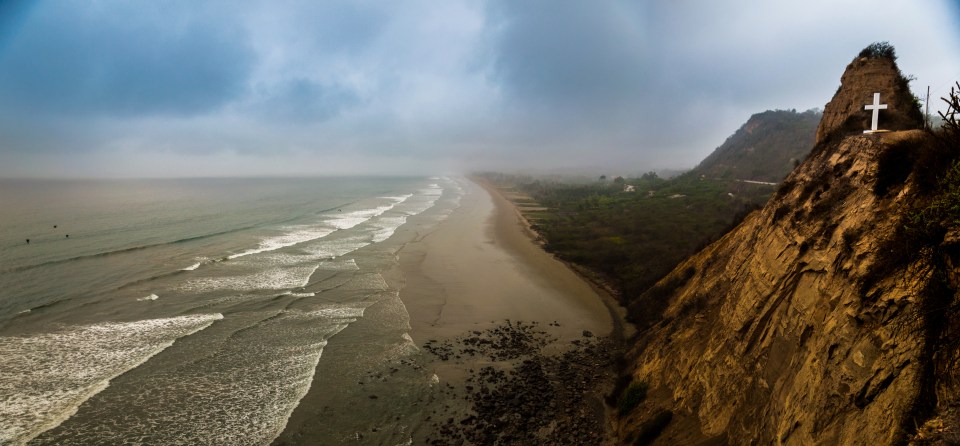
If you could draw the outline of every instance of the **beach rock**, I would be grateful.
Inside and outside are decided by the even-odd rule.
[[[488,365],[470,371],[462,390],[470,406],[470,412],[447,416],[446,421],[437,425],[427,444],[455,444],[459,441],[477,445],[512,444],[563,445],[600,445],[606,439],[603,414],[585,413],[576,409],[589,404],[586,399],[605,394],[607,384],[611,384],[617,372],[612,366],[619,351],[609,339],[595,337],[559,355],[546,355],[542,349],[552,340],[546,333],[535,328],[535,324],[509,321],[488,331],[474,332],[456,340],[453,344],[490,345],[477,351],[478,357],[485,361],[497,361],[497,366]],[[604,367],[593,367],[599,357],[606,358]],[[485,339],[489,344],[478,342]]]

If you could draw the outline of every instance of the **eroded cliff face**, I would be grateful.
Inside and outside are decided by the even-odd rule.
[[[922,112],[914,105],[915,100],[910,90],[908,82],[899,71],[894,60],[883,57],[858,57],[848,65],[841,79],[841,87],[829,103],[825,105],[823,116],[816,132],[816,145],[822,144],[832,138],[841,138],[847,135],[860,133],[871,126],[872,112],[864,109],[864,105],[873,103],[873,93],[881,93],[880,100],[889,107],[879,114],[879,128],[893,131],[919,128],[923,120]]]
[[[684,263],[658,284],[672,297],[663,321],[644,333],[631,355],[633,377],[650,385],[650,399],[619,421],[619,437],[630,444],[646,419],[663,408],[675,414],[656,444],[687,444],[705,441],[736,444],[896,444],[904,442],[935,404],[936,393],[951,394],[952,384],[940,385],[931,377],[956,363],[956,351],[938,349],[946,322],[938,305],[945,289],[941,262],[934,256],[900,251],[897,235],[910,215],[911,204],[922,194],[909,167],[891,182],[890,153],[924,145],[929,134],[914,130],[868,135],[857,134],[825,141],[791,174],[764,208],[750,215],[738,228]],[[848,86],[847,78],[863,79],[849,72],[832,103],[882,87],[858,81]],[[829,105],[823,119],[847,122],[860,118],[840,119]],[[821,123],[828,133],[833,124]]]

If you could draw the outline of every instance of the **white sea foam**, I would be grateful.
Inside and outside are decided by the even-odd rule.
[[[395,196],[391,196],[381,197],[383,198],[391,200],[398,204],[403,202],[413,196],[413,194],[403,194],[405,195]]]
[[[417,215],[433,207],[436,203],[439,197],[439,194],[435,195],[428,195],[427,198],[420,201],[416,203],[411,203],[411,205],[406,207],[403,211],[406,215],[410,216]]]
[[[398,228],[406,222],[406,216],[397,216],[393,217],[382,217],[374,224],[377,228],[373,236],[373,242],[378,243],[386,240],[393,235]]]
[[[381,215],[409,199],[413,194],[379,197],[390,201],[390,203],[371,208],[326,214],[323,221],[314,224],[289,226],[280,229],[281,234],[267,237],[260,241],[257,247],[225,256],[230,260],[285,248],[324,238],[338,230],[350,229]],[[196,269],[200,264],[183,269],[188,270]]]
[[[330,223],[338,229],[349,229],[370,220],[372,218],[376,217],[393,208],[396,204],[390,204],[377,207],[378,208],[360,210],[348,212],[332,216]]]
[[[320,269],[331,271],[359,271],[359,267],[354,259],[350,257],[350,259],[331,261],[320,262]]]
[[[297,310],[286,310],[285,313],[288,317],[299,319],[307,318],[314,319],[322,319],[328,322],[337,319],[343,319],[352,322],[362,317],[366,308],[370,306],[374,302],[356,302],[347,304],[332,304],[324,306],[320,306],[307,311]]]
[[[204,292],[226,290],[242,291],[263,290],[279,290],[302,287],[307,285],[312,274],[319,267],[318,263],[269,268],[261,270],[251,274],[193,278],[182,283],[178,288],[183,291]]]
[[[282,293],[282,295],[288,295],[294,297],[302,298],[307,297],[312,297],[316,295],[317,294],[312,292],[304,293],[300,293],[289,291]]]
[[[150,301],[158,299],[160,297],[156,294],[151,294],[145,297],[137,298],[137,301]]]
[[[282,229],[282,234],[266,238],[260,242],[257,248],[250,249],[234,254],[228,255],[226,259],[234,259],[254,254],[272,251],[325,237],[334,232],[336,228],[332,228],[321,225],[300,225],[287,227]]]
[[[444,189],[436,184],[432,184],[425,188],[420,190],[419,192],[424,195],[437,196],[442,195]]]
[[[266,312],[261,322],[237,331],[231,331],[230,340],[200,359],[175,368],[163,369],[144,377],[143,381],[104,394],[102,404],[86,409],[88,422],[65,426],[64,431],[40,439],[49,444],[80,444],[79,437],[90,443],[105,444],[135,443],[144,438],[162,439],[164,444],[228,444],[257,445],[270,444],[282,431],[290,415],[310,388],[317,365],[328,340],[362,315],[365,304],[326,304],[304,310],[284,310],[279,313]],[[95,415],[118,405],[137,407],[136,411],[122,420],[122,424],[103,430]]]
[[[200,266],[202,262],[197,262],[187,267],[181,269],[181,271],[191,271],[196,270]]]
[[[303,247],[303,251],[309,253],[317,258],[328,259],[334,259],[355,251],[371,244],[369,236],[363,235],[358,235],[351,237],[342,239],[325,241]]]
[[[408,200],[414,194],[406,194],[406,195],[386,197],[380,197],[392,201],[391,203],[379,206],[374,208],[357,210],[344,213],[330,214],[331,220],[328,222],[339,229],[349,229],[366,222],[385,213],[393,209],[398,205]]]
[[[62,331],[18,337],[1,337],[0,343],[0,414],[0,444],[22,445],[44,431],[54,428],[77,412],[79,405],[107,387],[112,379],[137,366],[173,344],[175,340],[208,327],[215,321],[223,318],[222,314],[205,314],[169,318],[71,327]]]

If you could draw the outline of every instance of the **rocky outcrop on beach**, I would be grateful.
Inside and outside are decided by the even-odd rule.
[[[581,339],[574,339],[559,352],[547,351],[551,345],[555,351],[557,340],[535,323],[508,321],[491,329],[473,331],[455,339],[427,341],[422,348],[441,362],[468,362],[478,364],[469,369],[464,383],[444,383],[441,390],[442,400],[450,402],[430,414],[425,421],[430,425],[430,433],[422,443],[433,445],[511,445],[580,446],[604,444],[610,437],[606,424],[604,397],[616,376],[617,359],[621,352],[618,344],[607,338],[596,336],[585,330]],[[451,403],[462,400],[465,405]]]
[[[859,57],[846,68],[841,87],[825,109],[813,153],[784,182],[767,204],[722,238],[684,262],[653,288],[670,302],[661,321],[640,335],[629,357],[631,379],[647,383],[649,397],[618,420],[618,435],[625,444],[648,444],[637,435],[660,412],[674,414],[653,444],[761,444],[888,445],[920,440],[916,429],[938,412],[942,420],[957,419],[952,405],[960,400],[960,321],[956,291],[960,285],[960,229],[942,221],[922,222],[938,191],[935,172],[942,172],[936,138],[917,128],[921,125],[904,80],[891,57]],[[881,127],[901,131],[864,135],[870,119],[862,110],[877,91],[889,108],[881,113]]]

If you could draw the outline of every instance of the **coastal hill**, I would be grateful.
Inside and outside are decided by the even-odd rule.
[[[821,119],[821,113],[815,109],[799,113],[794,110],[770,110],[755,114],[720,146],[692,170],[693,174],[711,178],[775,182],[781,181],[795,168],[797,163],[805,158],[813,146],[817,127]]]
[[[642,328],[660,317],[663,300],[645,292],[680,262],[722,236],[770,198],[779,182],[810,152],[821,113],[813,110],[801,113],[787,110],[771,110],[755,114],[695,169],[668,179],[651,172],[636,178],[616,178],[589,182],[493,173],[482,174],[486,179],[511,196],[544,243],[544,248],[564,260],[585,268],[600,281],[610,286],[628,312],[629,321]]]
[[[890,48],[871,46],[847,67],[839,90],[824,110],[815,146],[809,157],[788,176],[764,207],[750,214],[738,227],[682,263],[647,292],[668,300],[662,320],[639,334],[627,358],[632,388],[648,389],[646,399],[622,406],[617,431],[624,444],[894,444],[959,439],[956,404],[960,399],[960,307],[957,296],[960,277],[960,165],[957,160],[960,133],[954,125],[935,135],[919,129],[923,123]],[[882,111],[881,127],[897,131],[864,135],[871,116],[862,109],[878,90],[890,109]]]

